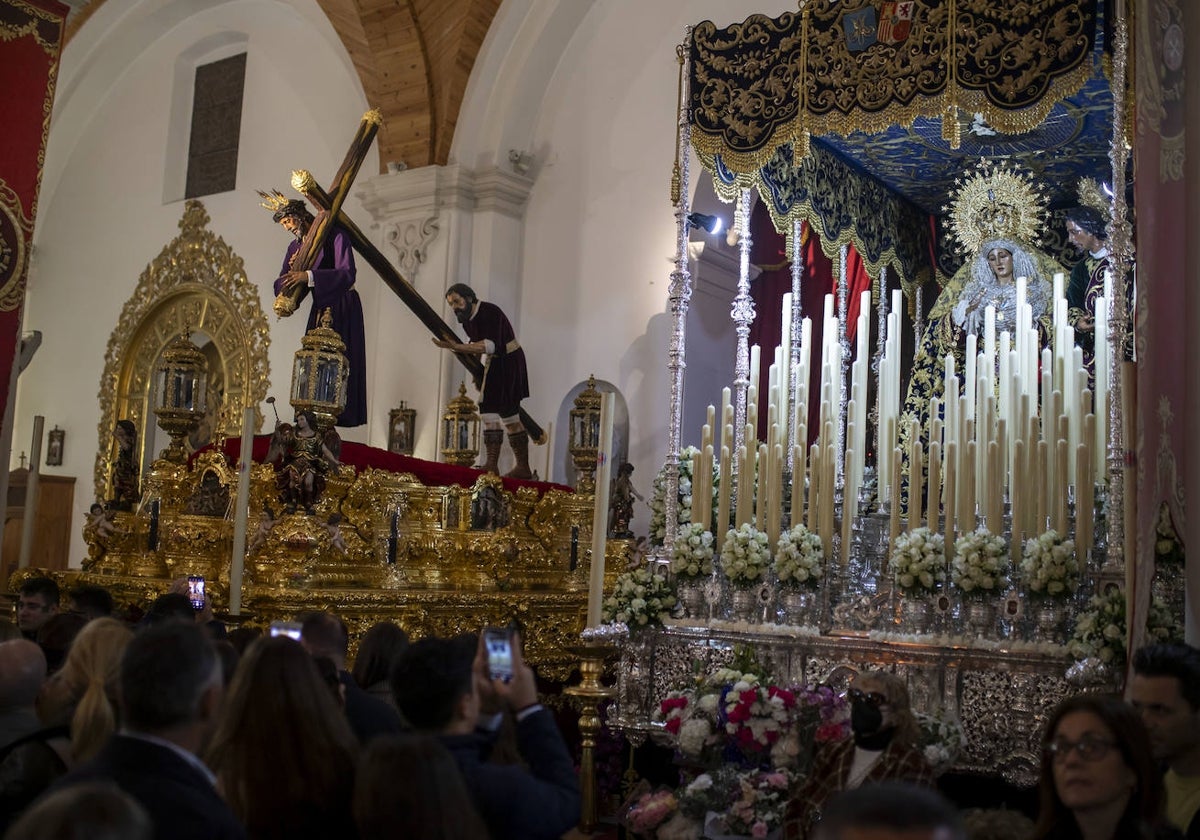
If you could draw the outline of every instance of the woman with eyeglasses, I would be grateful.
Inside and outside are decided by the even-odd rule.
[[[790,800],[784,826],[785,840],[805,840],[810,837],[826,803],[839,792],[886,780],[902,780],[923,785],[933,784],[933,771],[917,746],[919,731],[916,720],[910,708],[907,687],[902,678],[892,673],[878,671],[861,673],[853,681],[847,695],[850,703],[852,738],[830,746],[815,755],[812,767],[799,791]]]
[[[1043,738],[1039,789],[1040,809],[1033,840],[1129,840],[1177,838],[1181,836],[1163,820],[1164,791],[1147,734],[1136,711],[1118,698],[1100,695],[1081,695],[1064,700],[1050,716]]]

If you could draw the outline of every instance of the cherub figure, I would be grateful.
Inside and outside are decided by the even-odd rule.
[[[87,527],[94,529],[98,541],[104,542],[121,531],[114,521],[115,511],[106,508],[98,502],[91,505],[89,512]]]
[[[346,555],[348,550],[340,530],[341,515],[335,513],[330,516],[325,526],[330,538],[330,545],[342,555]]]
[[[297,413],[294,425],[278,422],[267,461],[277,464],[277,486],[286,513],[294,513],[301,505],[309,515],[313,515],[316,502],[325,489],[325,476],[331,466],[336,467],[340,463],[334,450],[340,447],[340,439],[332,430],[323,438],[318,434],[315,415],[308,410]]]
[[[277,516],[270,505],[264,505],[264,510],[248,548],[248,552],[252,554],[256,552],[264,546],[272,529],[278,520]]]

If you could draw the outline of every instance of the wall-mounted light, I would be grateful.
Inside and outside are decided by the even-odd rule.
[[[703,229],[710,234],[716,234],[722,229],[723,220],[718,216],[694,212],[688,214],[686,219],[690,227]]]
[[[526,174],[532,165],[533,161],[533,154],[516,149],[510,149],[508,155],[508,159],[514,171],[522,175]]]

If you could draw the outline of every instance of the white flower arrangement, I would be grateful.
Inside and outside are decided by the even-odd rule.
[[[682,526],[692,522],[693,491],[692,458],[699,450],[692,445],[680,450],[678,466],[678,498],[677,525]],[[664,545],[667,532],[665,496],[666,490],[666,468],[665,463],[652,483],[652,494],[649,504],[651,509],[650,540],[653,545]],[[715,501],[717,497],[718,481],[718,466],[714,458],[712,489],[714,502],[712,508],[716,510]]]
[[[951,582],[965,593],[993,591],[1003,587],[1007,582],[1008,559],[1004,540],[983,527],[958,537],[955,543],[955,556],[951,564]]]
[[[940,709],[933,714],[918,712],[914,713],[919,729],[918,747],[937,776],[945,772],[953,765],[965,742],[965,736],[961,724],[953,717]]]
[[[681,526],[673,544],[672,555],[669,567],[670,572],[678,578],[693,580],[710,576],[713,570],[714,540],[712,532],[706,529],[702,523],[690,523]]]
[[[1052,529],[1026,541],[1020,567],[1024,581],[1032,595],[1051,598],[1066,598],[1075,593],[1080,585],[1081,570],[1073,539],[1065,539]]]
[[[898,536],[889,561],[896,584],[902,589],[913,593],[922,589],[933,591],[938,583],[945,581],[945,548],[943,536],[932,532],[928,527],[921,527]]]
[[[651,573],[648,568],[642,567],[625,573],[617,577],[612,595],[605,599],[602,606],[603,621],[623,623],[632,628],[662,623],[670,614],[677,601],[673,590],[663,575]]]
[[[1124,592],[1114,587],[1105,592],[1092,597],[1087,608],[1079,614],[1068,647],[1072,656],[1079,660],[1095,658],[1116,668],[1124,667],[1127,635],[1126,602]],[[1160,599],[1152,598],[1146,625],[1146,645],[1182,640],[1183,634],[1178,621]]]
[[[774,565],[775,576],[780,585],[790,589],[815,586],[823,575],[823,546],[820,536],[811,532],[802,524],[798,524],[781,535],[776,550]]]
[[[763,580],[770,563],[770,556],[768,535],[749,523],[744,523],[740,528],[727,531],[721,550],[722,567],[728,579],[736,586],[746,586]]]

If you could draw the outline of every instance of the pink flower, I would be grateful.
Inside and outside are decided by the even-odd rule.
[[[778,772],[774,772],[764,775],[763,780],[768,786],[779,789],[784,789],[788,787],[788,779],[785,773]]]
[[[768,833],[768,828],[765,822],[758,820],[753,825],[751,829],[751,836],[754,838],[765,838]]]

